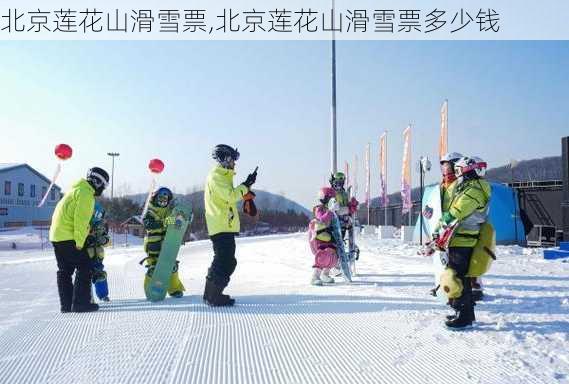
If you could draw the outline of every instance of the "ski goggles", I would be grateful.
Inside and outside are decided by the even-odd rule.
[[[105,189],[108,187],[108,183],[103,176],[102,176],[97,173],[93,173],[90,175],[90,179],[93,185],[96,189]]]
[[[163,207],[167,206],[169,202],[169,198],[168,195],[164,194],[161,194],[156,197],[156,202],[159,206]]]
[[[224,159],[227,161],[232,160],[237,161],[239,159],[240,155],[236,147],[235,150]]]
[[[338,189],[343,187],[345,183],[345,180],[341,179],[335,179],[337,180],[333,180],[331,184],[334,189]]]

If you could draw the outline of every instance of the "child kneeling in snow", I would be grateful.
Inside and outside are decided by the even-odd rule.
[[[315,257],[315,261],[313,267],[313,273],[311,281],[311,285],[321,285],[324,283],[334,283],[334,279],[329,276],[330,268],[334,267],[338,261],[338,257],[336,251],[336,246],[333,240],[331,227],[334,213],[328,209],[328,202],[337,195],[333,188],[325,187],[320,190],[319,195],[320,204],[313,208],[313,213],[314,217],[309,224],[309,241],[311,250]]]

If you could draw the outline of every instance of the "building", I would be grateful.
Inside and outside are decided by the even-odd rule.
[[[37,207],[45,194],[51,182],[50,180],[27,164],[10,164],[0,163],[0,229],[27,226],[45,226],[50,224],[52,214],[56,204],[61,197],[61,188],[55,185],[52,189],[44,205],[40,208]]]
[[[133,216],[120,224],[120,227],[125,229],[128,234],[139,237],[144,237],[145,233],[143,222],[141,216]]]

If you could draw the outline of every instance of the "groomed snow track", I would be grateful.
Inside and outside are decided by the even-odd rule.
[[[521,357],[512,350],[512,341],[504,342],[491,321],[492,301],[478,305],[479,324],[470,331],[454,332],[442,328],[442,318],[447,312],[441,304],[426,294],[432,283],[428,261],[416,258],[411,248],[400,247],[391,255],[380,254],[374,246],[363,246],[355,284],[312,288],[308,283],[311,262],[305,235],[244,240],[238,244],[239,267],[228,290],[239,302],[233,309],[209,308],[201,302],[204,275],[212,256],[208,242],[183,247],[180,272],[187,289],[187,296],[158,303],[145,302],[141,285],[144,269],[138,265],[142,249],[110,250],[107,263],[112,301],[95,314],[61,314],[58,310],[54,262],[40,259],[32,263],[0,265],[3,278],[0,283],[0,383],[299,383],[371,383],[548,383],[555,377],[563,379],[559,372],[539,372],[531,363],[519,364]]]

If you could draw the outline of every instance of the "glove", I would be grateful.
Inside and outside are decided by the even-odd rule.
[[[442,216],[441,220],[445,226],[447,226],[456,219],[455,218],[450,212],[444,212]]]
[[[174,217],[169,216],[164,219],[164,226],[167,226],[171,225],[176,224],[176,218]]]
[[[155,220],[152,216],[146,215],[148,216],[143,219],[144,227],[147,230],[151,230],[160,229],[163,225],[163,223],[162,223],[157,220]]]
[[[257,174],[255,173],[250,173],[247,178],[242,184],[246,186],[249,189],[256,181]]]
[[[348,204],[349,212],[351,214],[353,214],[357,212],[357,210],[359,203],[355,197],[352,197]]]
[[[253,192],[249,191],[248,193],[243,196],[244,203],[243,204],[243,212],[248,215],[252,217],[256,217],[258,213],[254,200],[256,196]]]
[[[96,240],[94,236],[90,235],[88,236],[87,237],[85,243],[85,247],[91,247],[96,246]],[[81,249],[77,247],[75,247],[78,249]]]
[[[451,239],[454,233],[456,226],[452,226],[445,228],[440,236],[437,237],[434,241],[436,248],[442,251],[446,251],[450,242]]]
[[[340,205],[336,200],[335,198],[331,198],[328,204],[328,209],[333,212],[335,213],[340,209]]]

